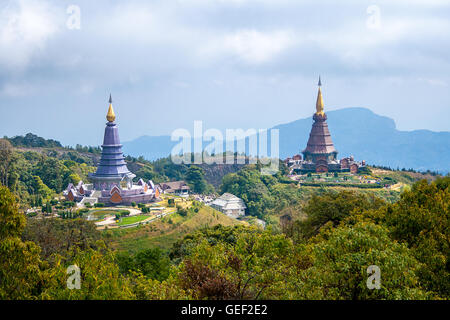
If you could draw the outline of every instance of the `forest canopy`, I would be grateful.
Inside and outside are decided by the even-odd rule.
[[[265,229],[249,226],[201,228],[179,240],[168,253],[155,248],[127,255],[109,248],[107,237],[91,226],[91,222],[77,219],[65,221],[55,219],[27,222],[19,212],[15,198],[7,187],[0,187],[0,220],[2,227],[0,231],[0,278],[0,298],[5,299],[354,299],[448,299],[450,290],[449,256],[450,176],[431,182],[422,181],[415,183],[411,189],[404,192],[396,203],[388,203],[381,199],[362,196],[356,192],[325,193],[314,197],[301,208],[307,214],[306,219],[292,221],[281,230]],[[76,264],[81,270],[81,290],[71,290],[66,287],[66,268]],[[381,271],[380,289],[369,289],[366,283],[368,277],[367,268],[375,264]]]

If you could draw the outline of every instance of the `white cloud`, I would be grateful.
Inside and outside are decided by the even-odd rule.
[[[296,44],[297,40],[291,30],[261,30],[257,28],[232,28],[226,27],[227,31],[223,30],[223,24],[214,24],[207,27],[193,23],[188,23],[174,5],[163,3],[141,5],[132,2],[115,6],[109,14],[96,17],[94,31],[99,38],[115,43],[119,43],[123,46],[132,46],[139,51],[153,54],[161,49],[172,49],[166,59],[174,55],[183,56],[182,60],[186,61],[196,68],[207,66],[224,58],[237,57],[240,62],[255,65],[265,63],[270,61],[283,52]],[[155,63],[153,55],[146,63],[149,64]],[[182,4],[197,2],[186,1]],[[235,0],[238,2],[247,0]]]
[[[234,6],[251,5],[260,5],[265,4],[263,5],[278,6],[288,4],[295,4],[297,0],[239,0],[178,0],[177,2],[184,5],[201,5],[205,6],[226,5]]]
[[[11,83],[7,83],[1,88],[0,93],[1,96],[18,97],[24,96],[29,94],[33,92],[34,90],[32,86],[28,84]]]
[[[287,30],[267,31],[260,31],[253,29],[246,29],[223,34],[220,36],[211,37],[210,40],[200,47],[198,52],[200,56],[207,56],[213,59],[220,59],[226,56],[232,56],[237,57],[239,61],[252,65],[256,65],[270,62],[283,52],[297,44],[297,40],[293,32]]]
[[[262,32],[255,30],[241,30],[233,34],[225,36],[223,41],[225,49],[229,49],[241,59],[246,62],[252,64],[257,64],[267,62],[285,50],[294,45],[295,39],[290,32],[286,31]]]
[[[372,30],[362,25],[360,21],[351,21],[337,29],[310,33],[306,37],[309,43],[314,43],[324,50],[338,57],[345,63],[349,65],[372,65],[379,62],[383,59],[389,59],[388,63],[395,63],[401,66],[408,64],[410,59],[416,59],[420,56],[418,52],[405,52],[401,45],[410,44],[415,44],[420,47],[420,52],[426,52],[428,48],[421,44],[432,39],[436,42],[443,41],[450,36],[450,21],[433,17],[423,17],[421,18],[396,16],[398,17],[383,17],[379,29]]]
[[[24,0],[12,1],[13,5],[5,5],[0,12],[0,64],[12,68],[23,68],[28,65],[34,53],[44,49],[46,43],[58,30],[58,26],[57,19],[54,8],[44,1]]]
[[[448,83],[444,81],[439,79],[429,78],[418,78],[417,80],[420,82],[424,82],[432,86],[447,87],[448,85]]]

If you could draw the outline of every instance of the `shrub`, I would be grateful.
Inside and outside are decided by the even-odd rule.
[[[184,217],[187,216],[188,212],[188,210],[183,208],[182,207],[178,205],[177,208],[177,212],[179,215]]]
[[[103,203],[95,203],[94,206],[96,208],[105,207],[105,204]]]
[[[63,204],[64,207],[67,208],[74,207],[76,205],[75,202],[71,201],[65,201]]]
[[[130,212],[129,210],[121,210],[120,213],[121,216],[129,216]]]
[[[360,167],[362,168],[358,168],[358,173],[363,174],[370,174],[368,175],[372,174],[372,171],[367,167]]]

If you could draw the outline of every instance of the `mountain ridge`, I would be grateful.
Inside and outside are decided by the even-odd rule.
[[[334,144],[338,152],[338,158],[352,155],[359,160],[366,160],[368,164],[387,166],[394,168],[410,168],[422,171],[430,170],[445,173],[449,172],[450,156],[450,132],[446,131],[437,132],[424,129],[405,131],[398,130],[394,120],[388,117],[376,114],[368,108],[355,107],[336,110],[327,112],[328,124]],[[285,158],[301,152],[306,146],[313,120],[311,116],[271,127],[279,130],[280,144],[280,158]],[[170,136],[142,136],[131,141],[124,142],[124,152],[133,156],[143,156],[149,160],[153,160],[167,156],[178,142],[171,141]]]

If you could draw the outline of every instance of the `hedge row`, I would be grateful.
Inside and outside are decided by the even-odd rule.
[[[351,184],[331,183],[318,183],[306,182],[304,183],[300,183],[300,186],[322,187],[348,187],[365,189],[372,188],[382,188],[385,186],[381,184],[374,184],[376,183],[370,184],[356,184],[349,183]]]

